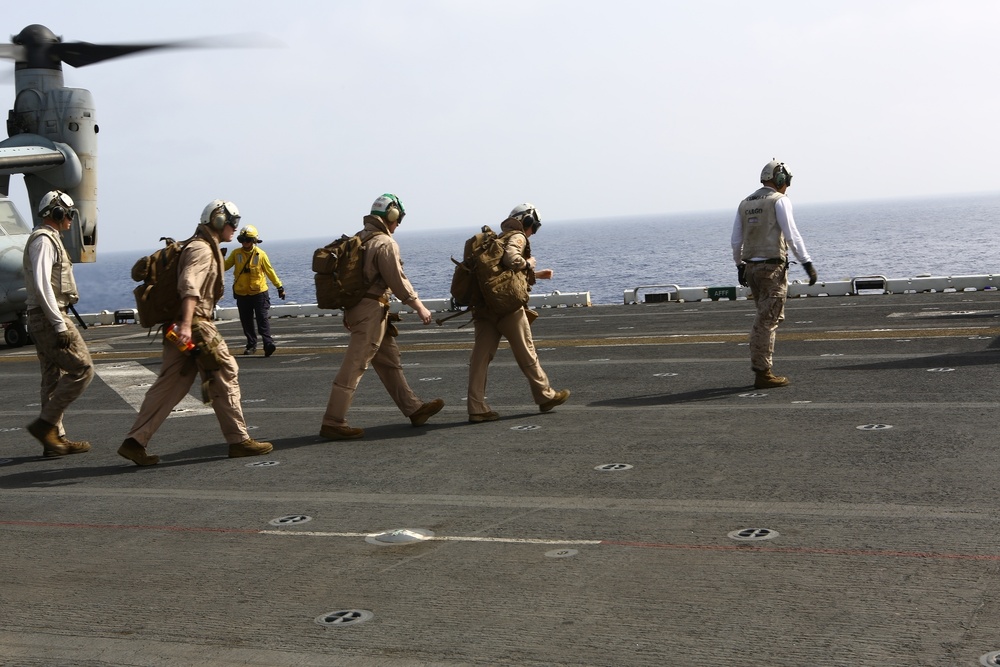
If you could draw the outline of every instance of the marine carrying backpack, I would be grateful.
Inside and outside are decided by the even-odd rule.
[[[132,268],[131,273],[133,280],[142,283],[133,290],[140,325],[149,328],[174,320],[178,315],[181,301],[178,289],[178,269],[181,252],[195,237],[179,242],[164,236],[165,247],[139,259]]]
[[[360,233],[349,237],[345,235],[325,246],[314,251],[312,266],[314,272],[318,307],[325,309],[348,309],[358,304],[371,286],[364,278],[363,266],[364,244],[373,237],[385,232],[374,232],[362,241]]]
[[[483,226],[481,231],[468,239],[465,244],[462,263],[451,257],[455,265],[451,286],[451,294],[456,305],[461,306],[485,307],[501,317],[511,313],[527,304],[529,289],[526,272],[515,271],[504,266],[502,261],[506,247],[506,234],[498,237],[489,226]]]

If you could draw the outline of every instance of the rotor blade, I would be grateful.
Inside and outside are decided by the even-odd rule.
[[[226,37],[204,38],[171,42],[138,44],[95,44],[81,41],[53,44],[51,50],[65,63],[74,67],[80,67],[149,50],[170,49],[243,48],[273,47],[279,45],[273,41],[259,35],[233,35]]]
[[[178,46],[177,44],[138,44],[130,45],[122,44],[114,45],[94,44],[86,42],[71,42],[52,45],[51,50],[59,57],[61,61],[74,67],[80,67],[119,57],[125,56],[144,51],[156,49],[171,48]]]
[[[0,58],[10,59],[17,61],[24,60],[26,57],[26,51],[24,47],[20,45],[10,44],[0,44]]]

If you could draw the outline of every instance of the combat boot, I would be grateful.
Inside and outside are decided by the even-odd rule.
[[[444,406],[444,401],[439,398],[423,404],[409,418],[413,426],[420,426],[426,423],[430,417],[439,412]]]
[[[263,455],[273,451],[273,445],[269,442],[257,441],[252,438],[248,438],[240,443],[229,445],[229,457],[233,458]]]
[[[72,452],[63,444],[59,437],[57,427],[53,424],[42,419],[38,418],[27,426],[28,432],[43,445],[43,456],[48,457],[54,457],[66,455]]]
[[[59,436],[59,440],[63,447],[67,449],[67,454],[83,453],[88,451],[92,448],[90,442],[86,441],[73,441],[68,439],[64,436]]]
[[[325,424],[321,426],[320,435],[324,439],[332,441],[363,438],[364,434],[364,429],[352,427],[345,422],[340,424],[328,425]]]
[[[159,456],[147,454],[145,447],[133,438],[127,438],[118,449],[117,453],[121,456],[132,461],[139,466],[149,466],[156,465],[160,460]]]
[[[790,382],[787,377],[773,375],[769,369],[765,371],[755,371],[756,377],[754,387],[758,389],[774,388],[788,386]]]
[[[557,392],[553,398],[539,405],[540,412],[547,412],[560,405],[566,402],[570,395],[570,390],[565,389]]]

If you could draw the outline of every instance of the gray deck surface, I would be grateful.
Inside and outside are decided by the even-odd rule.
[[[573,390],[568,404],[540,415],[506,347],[493,363],[488,394],[500,422],[467,425],[464,401],[472,326],[421,327],[412,314],[399,326],[407,377],[422,398],[444,397],[447,407],[424,427],[415,428],[394,408],[372,369],[363,380],[348,418],[368,431],[364,440],[329,444],[318,437],[320,420],[346,339],[338,317],[283,319],[272,323],[280,349],[272,358],[240,358],[244,410],[255,437],[275,443],[271,456],[229,460],[214,416],[192,398],[149,444],[163,462],[140,470],[115,454],[158,367],[159,347],[136,325],[94,327],[86,332],[99,375],[65,419],[70,435],[95,445],[88,454],[47,460],[23,427],[37,416],[38,366],[32,347],[0,351],[0,665],[388,665],[903,666],[972,667],[1000,647],[1000,531],[1000,428],[996,387],[1000,306],[994,292],[792,299],[778,335],[775,371],[792,379],[790,388],[754,391],[746,344],[754,305],[735,301],[543,310],[533,329],[543,365],[555,387]],[[365,536],[395,529],[428,530],[434,539],[396,546],[372,545]],[[315,619],[351,609],[372,612],[370,620],[327,627]],[[742,542],[728,535],[743,529],[768,529],[772,539]],[[243,349],[238,322],[220,325],[234,351]],[[309,516],[302,524],[272,519]]]

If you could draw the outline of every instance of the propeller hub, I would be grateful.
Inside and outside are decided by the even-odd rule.
[[[62,40],[46,27],[39,24],[34,24],[26,27],[17,35],[12,37],[11,43],[24,47],[24,60],[18,60],[15,65],[16,69],[36,68],[62,70],[61,58],[52,46],[60,44]]]

